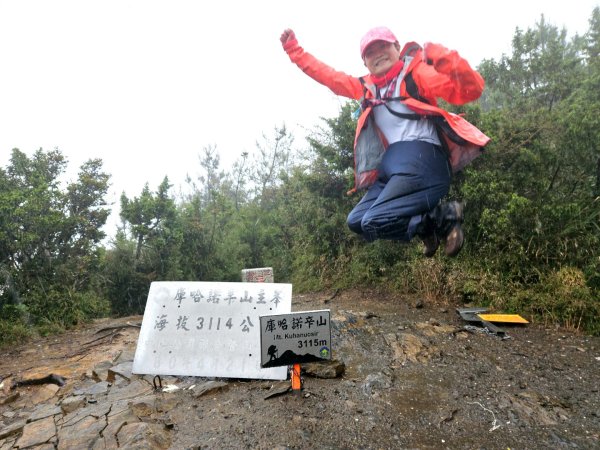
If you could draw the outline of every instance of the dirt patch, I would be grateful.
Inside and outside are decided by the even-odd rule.
[[[0,352],[0,377],[4,385],[0,393],[0,448],[5,450],[27,442],[39,448],[62,448],[86,437],[89,448],[236,448],[295,449],[318,448],[488,448],[597,448],[600,435],[600,399],[598,377],[600,370],[600,340],[534,324],[508,328],[505,340],[465,326],[452,305],[435,305],[416,299],[372,291],[356,291],[294,296],[292,310],[331,309],[333,356],[344,371],[337,378],[320,378],[305,372],[303,390],[299,396],[287,392],[288,383],[191,377],[165,377],[163,382],[179,388],[171,392],[154,392],[151,377],[136,378],[127,374],[124,368],[132,360],[142,317],[99,321],[81,329]],[[14,380],[44,376],[53,373],[66,378],[66,386],[26,386],[10,389]],[[77,432],[78,424],[89,433]]]

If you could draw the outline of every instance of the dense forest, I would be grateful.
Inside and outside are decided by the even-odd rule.
[[[14,148],[10,161],[0,172],[0,344],[9,344],[37,334],[54,333],[95,317],[143,313],[150,282],[166,280],[239,281],[242,268],[273,267],[277,281],[293,283],[295,292],[378,286],[431,299],[450,298],[458,304],[470,303],[507,312],[515,311],[543,322],[600,335],[600,8],[593,9],[586,34],[572,36],[541,18],[531,29],[514,31],[511,54],[481,62],[478,69],[486,81],[486,90],[478,101],[460,108],[446,105],[453,112],[462,113],[492,139],[484,154],[454,178],[450,196],[465,203],[465,246],[457,258],[449,259],[440,252],[433,258],[424,258],[419,240],[409,244],[386,241],[366,243],[346,229],[346,216],[359,197],[345,194],[353,186],[352,153],[355,102],[347,102],[336,117],[323,119],[321,126],[311,132],[304,152],[297,151],[293,136],[281,125],[260,139],[253,154],[243,153],[229,171],[222,168],[216,146],[201,150],[197,178],[186,180],[186,193],[175,193],[168,177],[158,187],[142,186],[138,197],[120,197],[122,226],[108,242],[103,229],[110,211],[106,201],[110,178],[98,158],[81,165],[76,182],[62,182],[67,164],[60,150],[39,150],[30,156]]]

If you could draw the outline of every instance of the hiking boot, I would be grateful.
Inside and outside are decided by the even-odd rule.
[[[445,246],[444,250],[446,255],[452,257],[456,256],[460,251],[464,242],[464,234],[462,229],[463,215],[463,204],[454,201],[444,205],[444,220],[445,242]]]
[[[437,251],[440,244],[440,241],[438,237],[435,232],[434,232],[429,235],[421,238],[424,245],[423,253],[425,257],[433,257]]]
[[[452,228],[449,234],[446,238],[446,241],[444,250],[446,255],[450,257],[456,256],[460,251],[463,245],[464,241],[464,234],[461,225],[458,221]]]
[[[416,234],[420,237],[425,247],[423,253],[425,257],[433,257],[435,254],[440,244],[440,240],[436,232],[435,220],[430,213],[426,213],[421,216],[421,222],[417,226]]]

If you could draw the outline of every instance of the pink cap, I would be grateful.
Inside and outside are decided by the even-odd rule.
[[[390,29],[386,27],[375,27],[368,31],[363,37],[360,42],[360,46],[361,56],[364,60],[364,55],[365,51],[370,44],[376,41],[384,41],[388,42],[393,43],[397,42],[397,39]]]

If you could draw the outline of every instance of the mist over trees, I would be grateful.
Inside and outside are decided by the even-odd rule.
[[[0,171],[0,343],[10,343],[36,333],[52,333],[95,317],[143,313],[150,282],[164,280],[239,281],[242,268],[273,266],[277,282],[293,282],[295,292],[379,285],[432,299],[441,298],[525,314],[540,320],[596,334],[600,333],[600,127],[600,8],[593,9],[587,33],[567,38],[567,31],[546,22],[543,16],[531,29],[514,31],[511,54],[482,62],[478,68],[487,83],[481,100],[451,111],[460,112],[493,139],[482,156],[454,178],[450,196],[465,202],[466,244],[458,258],[423,258],[418,240],[408,244],[385,241],[365,243],[347,229],[345,217],[360,197],[345,195],[353,185],[352,164],[355,102],[347,102],[336,117],[325,118],[304,144],[299,146],[283,124],[258,139],[254,153],[243,153],[229,170],[222,169],[217,147],[201,149],[195,176],[186,181],[186,194],[175,193],[168,177],[158,186],[142,185],[138,196],[120,198],[122,226],[107,246],[102,228],[110,211],[105,199],[111,176],[103,172],[101,160],[91,159],[80,167],[77,180],[65,184],[62,180],[67,163],[59,150],[39,150],[30,157],[14,148],[9,164]]]

